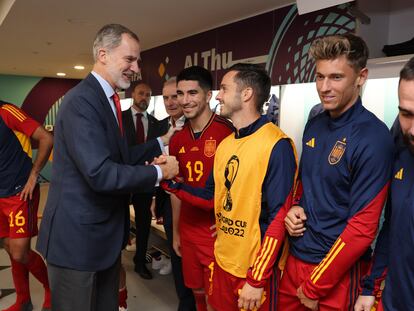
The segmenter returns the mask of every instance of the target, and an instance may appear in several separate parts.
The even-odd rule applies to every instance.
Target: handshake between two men
[[[153,162],[151,164],[160,166],[162,173],[162,178],[167,180],[169,179],[173,179],[179,172],[178,162],[175,156],[164,155],[154,158]]]
[[[152,165],[157,165],[161,168],[162,174],[162,179],[168,180],[169,179],[173,179],[179,173],[179,169],[178,162],[175,156],[165,155],[167,154],[163,154],[158,157],[154,158]],[[168,130],[166,134],[160,137],[165,147],[168,145],[171,138],[175,132],[179,131],[183,128],[179,126],[171,126]]]

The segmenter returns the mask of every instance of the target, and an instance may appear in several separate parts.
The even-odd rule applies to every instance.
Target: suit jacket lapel
[[[136,143],[135,127],[131,111],[131,108],[130,108],[122,113],[125,132],[126,138],[127,136],[128,145],[135,145]]]
[[[128,163],[129,161],[127,146],[125,138],[121,136],[120,130],[114,114],[111,108],[105,93],[101,86],[95,77],[90,73],[85,79],[92,83],[94,88],[97,92],[100,98],[101,103],[103,107],[104,113],[112,135],[117,145],[122,159],[124,163]]]

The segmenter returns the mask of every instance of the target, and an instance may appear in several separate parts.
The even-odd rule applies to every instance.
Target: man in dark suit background
[[[134,87],[132,91],[133,105],[127,110],[122,113],[124,127],[129,146],[133,146],[140,144],[164,134],[168,131],[168,121],[164,120],[160,121],[151,115],[146,111],[150,102],[152,92],[150,86],[140,80]],[[137,192],[132,194],[131,201],[134,207],[136,228],[136,252],[134,258],[135,270],[143,279],[152,279],[152,275],[146,266],[146,254],[151,222],[151,206],[155,192],[155,188],[148,192]]]
[[[111,24],[103,27],[96,36],[93,47],[95,64],[92,72],[80,83],[66,94],[57,116],[55,131],[54,159],[52,173],[52,179],[38,239],[37,248],[47,260],[53,309],[61,311],[113,311],[118,310],[118,290],[120,262],[120,254],[129,231],[128,208],[129,193],[139,191],[150,191],[163,178],[173,178],[178,172],[178,164],[173,157],[163,156],[156,161],[160,165],[142,165],[161,153],[162,144],[168,144],[169,135],[149,141],[145,144],[129,148],[124,134],[119,99],[115,90],[129,88],[132,75],[139,72],[138,61],[140,54],[139,38],[132,31],[118,24]]]

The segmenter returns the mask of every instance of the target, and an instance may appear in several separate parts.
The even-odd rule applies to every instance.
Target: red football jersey
[[[16,132],[20,132],[28,137],[30,137],[40,124],[36,121],[28,116],[24,111],[14,105],[7,103],[3,102],[0,106],[0,116],[8,127],[12,130]]]
[[[180,176],[184,178],[184,182],[194,187],[204,187],[209,176],[212,171],[216,149],[219,143],[232,132],[232,126],[227,120],[215,114],[213,114],[210,120],[201,133],[194,134],[189,122],[186,123],[183,129],[175,134],[171,139],[169,149],[170,155],[174,155],[179,162]],[[214,210],[206,211],[183,202],[182,201],[179,225],[180,227],[180,238],[196,242],[213,242],[215,238],[211,237],[212,231],[210,227],[215,224]]]

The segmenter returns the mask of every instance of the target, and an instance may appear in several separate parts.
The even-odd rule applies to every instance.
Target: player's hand
[[[163,154],[158,157],[154,157],[153,162],[152,160],[151,165],[156,165],[165,164],[167,161],[167,155],[165,154]]]
[[[217,231],[215,223],[214,225],[212,225],[209,229],[212,231],[211,236],[212,237],[216,237],[217,235]]]
[[[296,237],[303,236],[303,232],[306,230],[305,225],[307,218],[303,208],[299,206],[292,206],[288,212],[286,217],[285,220],[285,226],[290,236]]]
[[[175,157],[176,156],[164,156],[166,161],[164,164],[159,164],[160,168],[161,168],[162,172],[163,179],[171,179],[175,177],[179,172],[178,162]]]
[[[30,173],[29,177],[23,189],[20,193],[20,200],[26,201],[29,198],[31,200],[33,196],[33,192],[36,186],[37,180],[37,174],[33,173]]]
[[[238,308],[246,310],[257,310],[261,306],[264,289],[263,287],[259,288],[257,288],[253,287],[246,282],[242,288],[239,294],[238,304]]]
[[[181,252],[180,235],[178,233],[174,232],[173,235],[173,248],[177,256],[181,257]]]
[[[160,137],[165,147],[166,146],[168,145],[170,140],[174,133],[181,130],[183,128],[180,126],[173,127],[171,126],[166,134]]]
[[[366,296],[360,295],[357,300],[354,307],[354,311],[371,311],[371,309],[374,305],[375,301],[375,296]]]
[[[318,300],[314,300],[307,297],[305,295],[303,292],[301,285],[297,290],[297,296],[303,305],[313,311],[317,311],[318,309],[318,305],[319,301]]]

